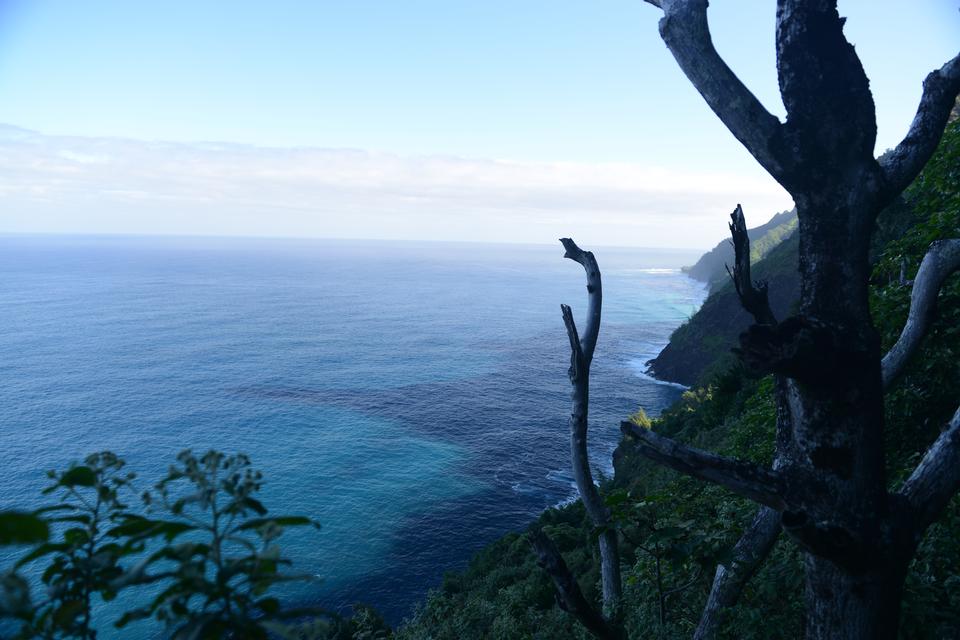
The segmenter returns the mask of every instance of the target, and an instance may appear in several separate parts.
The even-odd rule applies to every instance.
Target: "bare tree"
[[[717,637],[722,625],[724,612],[737,603],[745,585],[755,573],[775,544],[781,532],[779,511],[763,505],[734,548],[729,561],[718,565],[709,596],[694,636],[695,640],[711,640]],[[757,324],[772,329],[777,323],[768,301],[766,282],[752,281],[750,266],[750,242],[742,207],[738,204],[731,216],[730,228],[735,256],[734,268],[728,271],[742,305],[753,317]],[[795,451],[791,444],[791,425],[789,412],[778,410],[773,468],[778,471]],[[784,403],[787,396],[787,381],[783,375],[775,375],[775,392],[778,403]]]
[[[876,137],[875,109],[865,73],[853,47],[845,39],[835,0],[777,0],[776,44],[780,92],[787,111],[786,123],[771,115],[722,60],[712,44],[707,21],[707,0],[646,0],[661,9],[660,34],[685,74],[723,123],[767,171],[793,196],[799,219],[801,293],[799,314],[777,323],[758,321],[741,336],[740,356],[752,369],[777,375],[778,438],[784,441],[774,468],[765,468],[678,444],[651,431],[625,426],[642,454],[692,476],[721,485],[778,513],[782,528],[805,551],[806,631],[807,638],[894,638],[897,634],[903,580],[920,539],[960,487],[960,409],[900,490],[891,490],[884,471],[883,389],[916,351],[939,286],[957,262],[954,240],[930,248],[928,276],[915,280],[910,318],[902,340],[886,359],[881,357],[879,336],[872,325],[868,302],[869,244],[878,214],[916,177],[935,149],[960,88],[960,55],[927,76],[917,114],[904,141],[878,161],[873,155]]]
[[[572,387],[571,398],[572,406],[569,420],[572,469],[579,494],[588,516],[596,527],[600,528],[599,545],[601,564],[601,583],[604,613],[597,612],[584,597],[576,580],[553,543],[543,531],[535,531],[529,537],[540,566],[544,568],[554,581],[559,606],[573,615],[592,633],[600,638],[620,638],[623,631],[618,625],[622,594],[617,531],[611,525],[611,516],[592,478],[587,442],[589,411],[589,376],[594,352],[599,335],[602,307],[602,280],[597,262],[592,252],[581,250],[571,238],[561,238],[565,250],[564,257],[583,265],[586,275],[588,297],[587,320],[582,335],[577,329],[571,309],[567,304],[560,305],[570,345],[571,354],[568,374]]]
[[[571,348],[571,363],[568,373],[572,388],[572,407],[569,422],[571,438],[571,458],[575,481],[585,509],[595,526],[601,528],[599,539],[601,562],[601,578],[604,607],[608,616],[616,618],[620,605],[621,587],[617,533],[610,525],[610,513],[602,499],[592,477],[587,446],[589,407],[589,378],[593,355],[599,334],[602,305],[602,282],[598,264],[592,252],[581,250],[572,239],[564,238],[560,240],[565,250],[564,256],[582,265],[586,273],[588,297],[587,322],[582,336],[578,333],[570,307],[562,303],[561,309]]]

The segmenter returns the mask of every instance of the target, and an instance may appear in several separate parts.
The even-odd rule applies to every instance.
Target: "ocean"
[[[262,500],[272,512],[308,515],[322,522],[322,530],[289,531],[281,541],[296,570],[319,578],[287,589],[288,601],[344,611],[355,601],[373,605],[396,625],[441,581],[444,572],[464,567],[472,554],[507,531],[522,529],[543,510],[574,497],[568,450],[569,348],[558,305],[570,304],[581,327],[587,305],[583,267],[563,257],[561,244],[539,246],[360,241],[0,235],[0,508],[29,508],[49,500],[39,495],[48,469],[61,468],[91,452],[109,449],[123,456],[146,488],[160,478],[181,449],[245,452],[266,477]],[[703,301],[706,287],[678,271],[698,258],[696,251],[584,247],[595,251],[604,278],[603,322],[592,371],[590,437],[593,462],[600,474],[610,474],[621,419],[641,407],[654,415],[678,398],[683,388],[647,377],[644,365]]]

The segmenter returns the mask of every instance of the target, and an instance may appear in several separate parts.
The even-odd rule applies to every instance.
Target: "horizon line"
[[[237,240],[301,241],[386,243],[403,244],[423,243],[436,244],[503,245],[510,246],[545,247],[555,246],[550,242],[535,242],[435,239],[352,237],[229,234],[200,234],[107,232],[22,231],[10,231],[0,230],[0,237],[96,238],[117,239],[127,238],[134,239],[150,239]],[[639,245],[620,245],[599,244],[591,246],[607,249],[619,249],[688,252],[708,252],[713,248],[691,247],[674,247]]]

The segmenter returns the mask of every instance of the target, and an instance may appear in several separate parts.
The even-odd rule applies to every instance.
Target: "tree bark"
[[[861,639],[892,640],[898,637],[899,610],[906,565],[875,570],[861,575],[854,575],[844,571],[830,561],[814,556],[807,556],[805,560],[807,578],[806,589],[807,610],[806,621],[806,638],[841,640],[857,640]]]
[[[917,539],[929,525],[934,522],[960,488],[960,407],[945,427],[941,434],[928,450],[920,463],[896,495],[905,499],[911,511],[907,516],[913,537]]]
[[[591,252],[581,250],[572,239],[560,239],[565,249],[564,256],[582,265],[586,273],[588,297],[587,321],[582,337],[578,332],[569,306],[561,305],[562,312],[571,348],[571,362],[569,370],[569,377],[572,387],[571,397],[572,407],[569,422],[571,437],[571,459],[575,481],[587,514],[601,531],[598,541],[601,561],[601,582],[605,614],[614,621],[619,615],[622,593],[622,587],[617,532],[610,526],[610,513],[602,499],[592,477],[588,453],[587,440],[589,409],[589,378],[593,355],[599,334],[602,306],[602,281],[597,261]]]
[[[845,39],[835,0],[778,0],[777,25],[778,72],[781,92],[788,114],[789,135],[804,170],[790,179],[799,219],[801,291],[800,314],[805,329],[792,336],[795,341],[812,340],[818,350],[816,361],[796,356],[785,402],[794,422],[793,440],[799,454],[783,467],[787,476],[814,474],[822,484],[783,514],[784,529],[806,550],[807,638],[882,638],[896,635],[903,570],[888,558],[901,555],[892,540],[883,452],[883,394],[878,336],[871,323],[868,296],[870,234],[880,206],[878,194],[884,181],[873,153],[876,136],[875,108],[865,73],[853,47]],[[795,342],[798,355],[804,348]]]
[[[694,640],[712,640],[718,637],[722,625],[725,612],[737,603],[744,587],[770,552],[778,539],[781,529],[779,512],[764,506],[758,512],[750,526],[734,547],[731,561],[725,565],[718,565],[709,597],[694,635]]]
[[[768,507],[761,507],[750,525],[735,545],[731,562],[718,565],[709,596],[694,636],[694,640],[713,640],[718,637],[722,627],[725,612],[737,603],[744,588],[770,553],[781,533],[781,517],[779,512]],[[731,215],[730,229],[735,252],[735,266],[728,270],[742,305],[753,317],[758,325],[776,326],[777,321],[769,305],[766,282],[754,282],[751,276],[750,241],[742,208],[739,204]],[[779,470],[793,451],[791,444],[791,424],[788,412],[778,410],[773,470]],[[783,405],[786,383],[782,376],[776,376],[775,386],[778,405]]]
[[[886,389],[894,382],[918,348],[929,327],[936,307],[937,297],[947,277],[960,268],[960,239],[935,241],[923,259],[914,282],[908,319],[899,339],[882,360],[883,385]]]
[[[899,493],[888,493],[883,448],[883,386],[896,376],[882,373],[879,338],[871,322],[868,296],[870,239],[879,211],[914,178],[935,148],[960,87],[960,62],[955,59],[928,77],[915,121],[903,142],[879,163],[873,156],[876,134],[875,108],[867,77],[852,45],[846,40],[835,0],[777,0],[776,46],[779,86],[788,119],[782,124],[767,113],[718,56],[711,43],[706,18],[707,0],[646,0],[664,11],[659,31],[681,68],[731,132],[794,198],[799,220],[801,293],[799,315],[774,324],[759,319],[741,338],[740,357],[751,367],[776,374],[778,417],[790,423],[789,433],[777,432],[788,452],[774,470],[761,470],[673,443],[654,434],[638,433],[642,453],[684,472],[727,487],[781,512],[782,527],[805,551],[807,638],[896,638],[903,580],[920,536],[960,487],[960,426],[955,418]],[[733,276],[748,310],[756,301],[753,290],[741,290],[750,280]],[[908,341],[906,353],[916,348]]]
[[[538,529],[528,534],[528,539],[537,557],[537,563],[551,576],[556,590],[555,595],[558,606],[572,615],[592,634],[601,640],[621,640],[624,636],[620,629],[606,620],[604,616],[594,608],[584,596],[576,580],[556,546],[546,533]]]

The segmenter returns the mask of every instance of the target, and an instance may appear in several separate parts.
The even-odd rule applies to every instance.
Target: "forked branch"
[[[922,339],[928,330],[936,308],[937,298],[945,280],[953,273],[960,269],[960,239],[934,241],[923,259],[914,282],[908,319],[899,339],[882,360],[883,387],[888,388],[902,372],[904,368],[919,347]]]
[[[939,437],[928,450],[924,457],[899,492],[915,510],[916,516],[913,526],[920,533],[936,520],[960,488],[960,411],[959,407]]]
[[[592,359],[600,329],[602,302],[602,284],[600,271],[596,260],[592,252],[581,250],[572,239],[568,238],[559,239],[565,250],[564,258],[570,259],[582,265],[586,273],[588,298],[587,322],[582,335],[579,339],[583,357],[588,367]],[[569,332],[571,327],[568,322],[567,327]]]
[[[733,134],[774,178],[783,183],[786,178],[785,164],[790,158],[774,150],[782,148],[783,124],[766,109],[733,72],[719,55],[712,42],[707,19],[707,0],[645,0],[650,4],[663,10],[664,14],[659,27],[661,36],[682,70],[710,107]]]
[[[892,196],[901,193],[920,172],[932,155],[936,148],[960,89],[960,54],[939,69],[932,72],[924,80],[923,91],[919,106],[908,133],[895,149],[881,157],[879,161],[884,175],[886,192]]]
[[[571,438],[571,460],[575,481],[584,506],[594,525],[603,529],[598,541],[600,550],[602,587],[605,611],[615,618],[619,610],[622,591],[617,534],[615,530],[609,528],[610,514],[600,495],[592,477],[588,453],[587,439],[589,408],[589,377],[593,354],[599,334],[602,305],[602,280],[597,262],[592,252],[581,250],[572,239],[565,238],[560,240],[565,248],[564,256],[581,264],[586,272],[588,299],[587,323],[582,338],[578,332],[569,305],[560,305],[571,348],[571,360],[569,376],[572,387],[571,398],[572,405],[569,423]]]
[[[620,424],[623,433],[635,438],[637,451],[648,458],[690,476],[719,485],[739,495],[779,511],[785,508],[785,487],[781,476],[776,472],[748,462],[729,458],[679,443],[629,421],[625,421]]]

